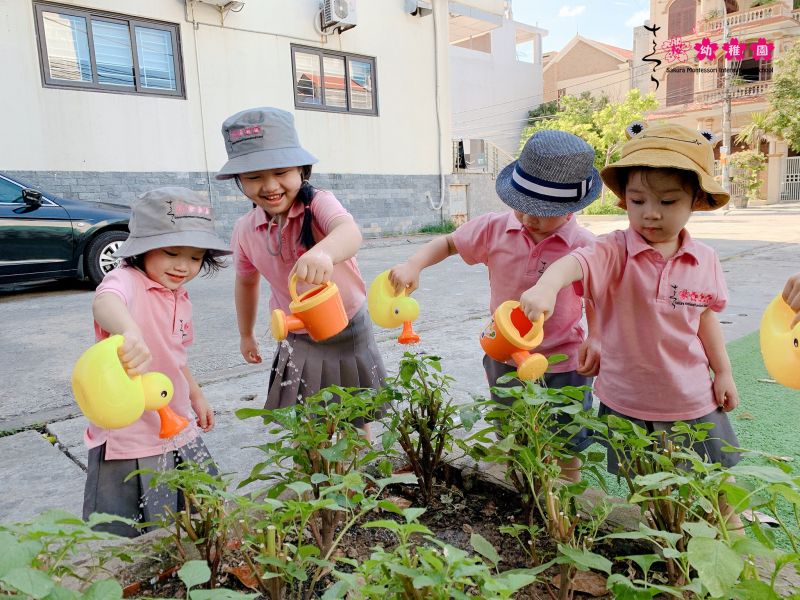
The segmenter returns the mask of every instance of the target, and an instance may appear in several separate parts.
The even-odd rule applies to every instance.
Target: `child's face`
[[[540,217],[528,214],[515,210],[514,212],[515,216],[523,226],[527,232],[537,244],[546,238],[554,231],[570,220],[572,214],[554,217]]]
[[[702,201],[703,192],[699,190],[694,191],[676,174],[654,169],[645,173],[640,170],[630,172],[625,189],[625,200],[630,225],[637,232],[652,246],[659,247],[676,246],[679,234],[688,221],[692,211],[696,204]]]
[[[177,246],[154,249],[144,254],[144,270],[148,277],[152,280],[171,290],[176,290],[196,276],[200,271],[206,250],[187,246]]]
[[[271,216],[281,215],[287,212],[292,205],[302,184],[302,180],[300,167],[288,167],[290,168],[270,169],[241,174],[239,178],[245,195]]]

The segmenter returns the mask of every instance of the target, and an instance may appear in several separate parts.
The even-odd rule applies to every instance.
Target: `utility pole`
[[[731,149],[729,146],[731,138],[731,79],[730,66],[731,62],[727,57],[727,52],[724,60],[723,87],[722,137],[722,145],[720,149],[720,159],[722,167],[721,172],[721,185],[726,192],[730,193],[731,186],[730,181],[729,158]],[[723,41],[730,43],[730,27],[727,18],[727,8],[725,0],[722,0]]]

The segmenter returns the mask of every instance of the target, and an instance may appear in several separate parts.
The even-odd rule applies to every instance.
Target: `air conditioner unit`
[[[355,26],[357,23],[356,0],[323,0],[320,14],[321,22],[321,28],[324,30],[335,29],[340,33]]]
[[[224,0],[197,0],[197,1],[219,7],[219,8],[231,10],[231,9],[235,11],[244,6],[244,2],[240,1]]]

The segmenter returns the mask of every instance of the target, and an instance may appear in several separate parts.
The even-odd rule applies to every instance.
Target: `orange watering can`
[[[764,363],[771,377],[784,386],[795,389],[800,389],[800,323],[793,328],[790,327],[795,314],[779,294],[768,306],[763,315],[760,326],[760,346]]]
[[[495,310],[492,320],[482,332],[480,340],[481,346],[486,354],[498,362],[505,362],[512,359],[517,366],[518,377],[522,380],[536,380],[544,374],[548,366],[548,359],[541,354],[529,352],[543,341],[543,315],[535,322],[531,322],[525,315],[517,301],[506,301]]]
[[[368,293],[368,309],[372,319],[375,324],[385,328],[394,328],[402,326],[402,331],[398,339],[399,344],[413,344],[420,342],[420,337],[413,331],[412,322],[419,316],[419,305],[416,300],[406,295],[405,290],[398,295],[389,279],[390,270],[386,270],[378,275],[371,284]]]
[[[76,363],[72,373],[73,393],[80,408],[88,420],[98,426],[109,429],[118,429],[130,425],[139,419],[145,410],[157,410],[161,420],[160,438],[173,437],[189,425],[189,420],[177,414],[168,406],[173,396],[173,384],[167,376],[159,372],[151,372],[132,377],[127,374],[118,356],[118,350],[125,340],[121,335],[114,335],[93,345],[83,353]]]
[[[289,280],[289,289],[292,300],[289,306],[291,315],[287,316],[281,309],[274,309],[271,316],[271,331],[274,338],[279,342],[287,338],[289,331],[300,329],[306,329],[314,341],[321,341],[329,338],[339,333],[347,327],[349,321],[337,286],[331,281],[326,282],[298,296],[297,291],[297,277],[294,273]]]

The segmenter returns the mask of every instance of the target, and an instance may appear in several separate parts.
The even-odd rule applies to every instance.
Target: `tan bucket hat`
[[[634,167],[671,168],[692,171],[697,175],[700,187],[712,197],[715,204],[706,203],[696,210],[716,210],[729,202],[729,195],[713,177],[714,166],[713,145],[714,137],[711,133],[692,130],[684,126],[673,124],[647,126],[638,122],[628,126],[627,132],[631,139],[622,147],[621,158],[616,162],[603,168],[600,174],[607,187],[620,199],[619,206],[625,208],[623,182],[619,177],[624,173],[623,169]]]

